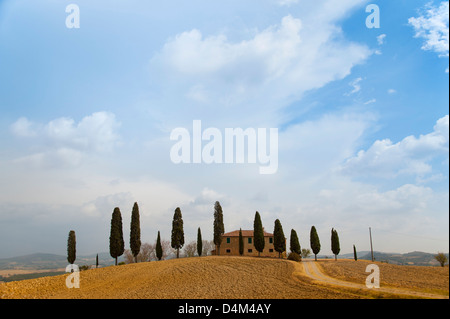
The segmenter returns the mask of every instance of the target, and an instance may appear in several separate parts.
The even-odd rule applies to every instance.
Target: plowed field
[[[36,298],[40,299],[55,298],[111,299],[142,298],[157,299],[161,298],[174,299],[301,299],[363,298],[374,297],[354,290],[320,284],[306,275],[303,264],[279,259],[247,257],[227,257],[211,256],[207,257],[182,258],[164,261],[133,264],[88,270],[80,272],[80,288],[67,289],[66,280],[69,274],[0,284],[0,298]]]

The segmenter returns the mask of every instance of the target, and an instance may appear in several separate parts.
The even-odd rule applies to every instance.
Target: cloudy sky
[[[130,216],[134,201],[140,206],[142,242],[154,242],[159,229],[163,239],[169,239],[174,208],[180,207],[183,214],[186,242],[196,239],[197,227],[201,227],[204,239],[212,239],[213,207],[217,199],[223,205],[225,230],[252,229],[255,211],[259,211],[266,231],[273,231],[274,219],[280,219],[287,238],[291,229],[297,230],[302,248],[309,248],[309,230],[315,224],[322,244],[321,254],[331,255],[330,240],[332,226],[339,232],[342,253],[351,252],[354,243],[359,251],[370,249],[368,228],[372,229],[375,250],[390,252],[428,251],[449,251],[449,1],[412,0],[387,1],[339,0],[115,1],[0,0],[0,258],[39,252],[65,254],[69,230],[76,230],[78,255],[107,252],[111,214],[117,205],[122,211],[126,249],[129,245]],[[193,120],[201,120],[202,129],[215,128],[222,133],[227,128],[278,128],[278,170],[273,174],[259,174],[259,163],[174,164],[169,153],[176,142],[170,139],[171,132],[178,127],[193,133]],[[80,28],[66,28],[66,6],[73,2],[79,6]],[[380,28],[368,28],[366,7],[373,2],[379,6]]]

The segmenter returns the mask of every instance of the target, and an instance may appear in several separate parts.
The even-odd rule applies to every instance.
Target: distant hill
[[[395,253],[389,253],[374,251],[374,257],[375,261],[386,262],[392,264],[403,265],[426,266],[440,266],[439,262],[433,257],[437,254],[434,254],[423,252],[416,251],[403,254]],[[357,253],[358,259],[365,260],[371,260],[371,251],[361,251]],[[338,258],[348,258],[353,259],[353,253],[349,253],[347,254],[343,254],[338,256]],[[334,256],[317,256],[320,258],[334,258]],[[445,254],[449,259],[449,254]]]
[[[58,269],[65,268],[68,264],[67,257],[55,254],[41,253],[31,254],[22,256],[0,259],[0,270],[22,269],[29,270]],[[92,255],[84,256],[77,256],[75,263],[80,266],[85,265],[95,265],[96,259],[96,254]],[[99,253],[99,266],[108,266],[114,264],[114,259],[107,253]],[[119,262],[122,261],[119,257]]]
[[[374,252],[374,257],[376,261],[387,262],[393,264],[404,265],[427,266],[440,266],[439,262],[433,257],[437,254],[434,254],[423,252],[416,251],[408,253],[400,254],[390,253]],[[360,257],[363,259],[371,260],[371,256],[370,252],[366,255]],[[445,254],[449,259],[449,254]]]
[[[0,259],[0,270],[22,269],[29,270],[37,270],[58,269],[65,268],[68,264],[66,256],[44,253],[37,253],[27,255],[9,258]],[[387,253],[375,251],[374,254],[375,261],[385,262],[393,264],[404,265],[429,266],[439,266],[439,263],[434,259],[435,254],[416,251],[404,254],[392,253]],[[88,265],[95,265],[96,254],[84,256],[77,256],[75,263],[79,266]],[[115,261],[107,252],[99,253],[99,264],[101,267],[113,265]],[[371,255],[370,251],[361,251],[357,253],[358,259],[371,260]],[[353,253],[339,255],[338,258],[353,258]],[[335,258],[331,255],[318,255],[318,258]],[[119,262],[123,261],[123,256],[119,258]],[[445,254],[449,259],[449,253]]]

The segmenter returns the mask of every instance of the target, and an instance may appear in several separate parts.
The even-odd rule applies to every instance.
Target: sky
[[[184,221],[185,243],[195,240],[200,226],[203,238],[212,240],[214,204],[218,200],[223,208],[225,231],[252,229],[255,212],[259,211],[265,231],[273,232],[274,221],[279,218],[288,241],[292,228],[298,233],[301,248],[309,248],[310,226],[316,226],[322,247],[320,254],[331,255],[331,228],[338,230],[342,254],[370,249],[369,226],[375,251],[406,253],[412,251],[449,251],[449,2],[409,0],[386,1],[337,0],[117,1],[0,0],[0,258],[43,252],[65,255],[69,230],[76,230],[78,256],[109,251],[110,220],[115,207],[121,208],[125,245],[128,249],[132,204],[139,203],[142,242],[154,243],[160,230],[162,239],[170,240],[173,211],[180,206]],[[261,174],[262,158],[226,161],[193,161],[195,144],[204,152],[209,140],[195,141],[195,123],[201,123],[200,134],[215,133],[225,138],[227,128],[267,132],[267,139],[256,146],[276,156],[276,169],[270,174]],[[177,129],[187,133],[192,150],[190,163],[174,161],[171,155],[181,137],[170,138]],[[214,148],[214,155],[226,153],[225,142]],[[66,10],[73,3],[79,11]],[[277,147],[269,150],[269,139]],[[253,148],[247,142],[245,152]],[[374,3],[379,10],[369,10]]]

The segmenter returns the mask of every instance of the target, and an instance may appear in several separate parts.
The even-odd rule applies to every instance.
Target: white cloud
[[[387,93],[390,94],[395,94],[397,91],[394,89],[388,89]]]
[[[160,51],[151,60],[151,73],[155,79],[155,87],[160,87],[156,93],[165,94],[156,102],[169,103],[166,108],[174,108],[174,104],[186,105],[182,110],[177,106],[177,112],[171,112],[170,118],[163,118],[162,121],[182,120],[187,117],[183,110],[189,108],[189,118],[199,115],[206,118],[230,120],[230,115],[233,121],[277,121],[276,112],[293,101],[299,99],[306,91],[319,88],[332,81],[344,78],[351,72],[352,67],[365,61],[372,53],[367,46],[345,40],[339,27],[333,24],[337,12],[327,17],[321,17],[304,25],[303,20],[290,15],[283,17],[280,24],[271,26],[254,34],[252,38],[239,41],[230,41],[225,34],[204,36],[200,30],[195,29],[183,32],[168,40]],[[198,101],[209,102],[207,106],[199,105]],[[188,100],[176,100],[180,94]],[[238,111],[241,116],[231,116]],[[356,2],[352,1],[354,7]]]
[[[119,143],[119,137],[117,130],[120,124],[115,118],[114,114],[107,112],[97,112],[85,117],[77,124],[72,118],[59,118],[52,120],[46,124],[34,123],[25,118],[19,118],[16,122],[11,125],[11,131],[16,137],[23,138],[27,138],[33,141],[33,153],[25,155],[15,160],[20,163],[29,163],[37,167],[51,167],[55,166],[64,167],[78,166],[87,154],[91,154],[111,151]]]
[[[420,13],[420,17],[411,17],[408,21],[410,25],[414,27],[415,31],[415,37],[423,38],[425,41],[422,47],[423,50],[431,50],[437,53],[441,56],[448,57],[449,55],[449,1],[442,1],[438,8],[429,3],[425,7],[425,12]]]
[[[291,126],[280,134],[280,140],[279,144],[280,154],[280,175],[284,172],[290,172],[284,178],[289,179],[289,176],[301,176],[301,179],[317,178],[319,176],[327,176],[333,172],[341,163],[353,153],[364,133],[370,126],[375,117],[371,114],[354,114],[350,113],[344,114],[326,114],[317,120],[304,122]],[[285,159],[295,159],[296,160],[282,160]]]
[[[363,78],[359,77],[349,83],[349,85],[353,88],[352,91],[351,91],[345,94],[348,96],[358,92],[361,90],[361,83],[362,79]]]
[[[195,199],[191,201],[190,205],[196,206],[199,205],[206,205],[210,208],[212,204],[216,202],[214,201],[221,201],[223,204],[223,199],[225,199],[226,200],[224,195],[217,192],[209,188],[205,187],[201,192]]]
[[[385,37],[386,39],[386,34],[382,34],[378,36],[377,37],[377,42],[379,45],[383,45],[384,43]]]
[[[449,116],[448,115],[438,120],[434,127],[434,131],[428,134],[417,137],[413,136],[406,137],[401,141],[394,144],[390,139],[378,140],[366,151],[362,150],[355,156],[348,159],[342,169],[345,173],[363,176],[371,175],[380,177],[391,178],[401,175],[416,175],[421,176],[431,172],[432,168],[429,162],[436,156],[444,154],[448,155],[449,147]]]
[[[21,137],[32,137],[36,135],[36,131],[33,127],[33,123],[28,120],[27,118],[23,117],[21,117],[15,122],[11,125],[11,130],[14,135]]]
[[[296,4],[300,1],[298,0],[277,0],[277,3],[282,6],[289,6],[291,5]]]

